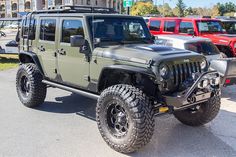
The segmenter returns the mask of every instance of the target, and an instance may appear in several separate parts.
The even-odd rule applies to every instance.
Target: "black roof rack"
[[[27,20],[31,21],[34,15],[39,14],[43,14],[43,13],[47,14],[54,13],[93,13],[110,14],[114,14],[118,13],[113,8],[97,7],[90,6],[78,5],[64,5],[56,7],[51,7],[46,10],[34,11],[26,14],[25,24]],[[28,22],[28,34],[29,34],[32,26],[31,22]],[[26,43],[27,41],[27,51],[29,51],[29,35],[27,37]],[[25,41],[26,40],[23,40],[23,46]],[[35,24],[36,23],[32,24],[35,25]]]
[[[83,5],[73,5],[75,6],[69,5],[61,5],[63,6],[53,7],[48,8],[48,10],[44,10],[34,11],[33,14],[37,14],[46,13],[50,14],[51,13],[94,13],[111,14],[115,14],[119,13],[112,8],[98,7],[87,6]]]

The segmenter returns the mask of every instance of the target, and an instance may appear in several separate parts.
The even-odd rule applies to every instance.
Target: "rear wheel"
[[[219,113],[221,101],[220,96],[217,96],[210,98],[208,101],[197,105],[193,108],[185,109],[187,110],[177,111],[174,114],[174,115],[179,121],[186,125],[193,126],[200,126],[205,124],[213,120],[217,115]]]
[[[103,138],[108,145],[115,150],[119,152],[126,153],[134,152],[147,144],[150,140],[153,134],[154,128],[154,112],[151,104],[147,96],[140,90],[138,88],[127,85],[115,85],[103,91],[97,103],[96,114],[97,122],[99,130]]]
[[[45,84],[42,83],[43,76],[42,75],[35,64],[29,63],[27,64],[23,64],[19,67],[16,78],[16,88],[18,96],[20,100],[25,106],[30,107],[32,108],[40,105],[44,102],[46,95],[47,88]]]

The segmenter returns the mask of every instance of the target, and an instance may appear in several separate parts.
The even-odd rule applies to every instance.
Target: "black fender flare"
[[[20,63],[33,63],[37,66],[43,76],[44,74],[44,72],[40,63],[38,56],[36,55],[37,54],[31,51],[27,52],[28,51],[20,51],[19,53],[19,57]]]
[[[109,66],[105,66],[102,70],[99,77],[97,87],[98,92],[102,91],[101,90],[101,85],[104,80],[103,81],[104,74],[107,72],[105,71],[114,70],[118,70],[130,73],[138,73],[151,77],[155,78],[156,76],[153,72],[151,68],[138,67],[129,65],[111,65]]]

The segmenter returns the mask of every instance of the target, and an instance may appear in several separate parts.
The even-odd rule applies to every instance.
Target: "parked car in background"
[[[177,35],[159,35],[157,41],[156,39],[156,44],[161,45],[170,46],[175,48],[188,50],[199,53],[200,54],[205,55],[209,63],[213,60],[227,57],[225,54],[221,53],[217,47],[212,43],[210,39],[198,37],[185,36]]]
[[[223,25],[220,20],[216,19],[206,18],[176,18],[174,17],[172,18],[156,17],[152,17],[149,19],[148,26],[152,35],[166,34],[171,35],[172,35],[176,34],[184,36],[195,36],[204,37],[209,39],[217,46],[220,51],[224,53],[229,57],[236,57],[236,36],[227,33],[223,27]]]
[[[218,16],[220,17],[215,17],[220,20],[221,20],[222,23],[224,28],[228,34],[236,34],[236,17],[224,16]]]
[[[224,53],[220,52],[218,48],[212,43],[210,39],[199,37],[195,37],[176,35],[159,35],[155,42],[157,45],[170,46],[175,48],[188,50],[205,55],[212,70],[217,70],[219,73],[221,77],[221,82],[222,86],[228,86],[236,84],[236,78],[233,72],[236,66],[236,58],[225,58],[227,57]]]
[[[16,29],[20,26],[21,20],[20,18],[0,18],[0,28],[3,29]]]
[[[21,19],[19,18],[0,18],[0,53],[9,54],[17,54],[19,53],[18,44],[16,40],[16,35],[17,37],[20,27],[21,23]]]

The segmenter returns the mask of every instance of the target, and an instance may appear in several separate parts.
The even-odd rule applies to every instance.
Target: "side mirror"
[[[80,47],[84,45],[85,44],[85,40],[83,36],[81,35],[73,35],[75,36],[71,36],[70,39],[71,47]]]
[[[187,32],[188,35],[193,35],[194,37],[195,34],[193,29],[188,29]]]

